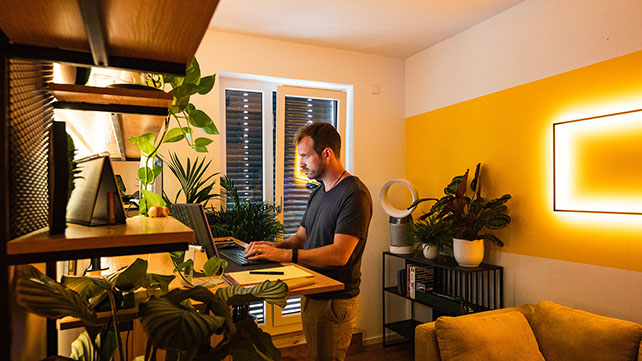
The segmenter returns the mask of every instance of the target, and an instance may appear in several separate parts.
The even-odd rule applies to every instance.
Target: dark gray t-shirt
[[[311,269],[345,284],[345,290],[311,295],[307,297],[314,299],[350,298],[359,294],[361,261],[366,242],[369,225],[372,215],[372,200],[368,189],[356,176],[349,176],[342,180],[333,188],[326,192],[323,185],[313,191],[308,201],[308,205],[300,225],[306,229],[306,240],[303,249],[312,249],[333,244],[335,234],[344,234],[358,237],[359,241],[347,263],[342,266],[332,266],[320,268],[314,267],[308,267]]]

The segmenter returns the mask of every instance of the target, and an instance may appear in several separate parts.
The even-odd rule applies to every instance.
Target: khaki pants
[[[302,325],[311,361],[343,361],[351,340],[353,330],[356,324],[356,320],[359,310],[359,296],[348,299],[318,300],[310,299],[304,296],[302,298]]]

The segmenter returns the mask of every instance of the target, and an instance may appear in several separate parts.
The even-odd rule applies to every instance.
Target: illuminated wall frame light
[[[553,124],[554,211],[599,213],[628,214],[642,215],[642,109],[562,122]]]

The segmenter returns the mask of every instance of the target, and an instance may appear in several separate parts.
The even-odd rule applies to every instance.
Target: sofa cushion
[[[515,311],[482,317],[440,317],[436,322],[436,332],[438,344],[442,361],[512,361],[516,360],[525,361],[545,361],[538,349],[537,343],[527,320],[522,313]]]
[[[531,323],[532,328],[542,353],[547,361],[635,361],[642,336],[642,332],[639,325],[631,322],[610,318],[563,306],[547,301],[541,301],[535,308]]]

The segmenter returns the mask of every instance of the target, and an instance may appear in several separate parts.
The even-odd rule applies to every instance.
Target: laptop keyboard
[[[245,257],[245,251],[242,247],[238,246],[229,246],[225,247],[217,246],[219,254],[230,260],[238,265],[244,266],[247,265],[252,265],[268,263],[271,261],[261,260],[250,260]]]

